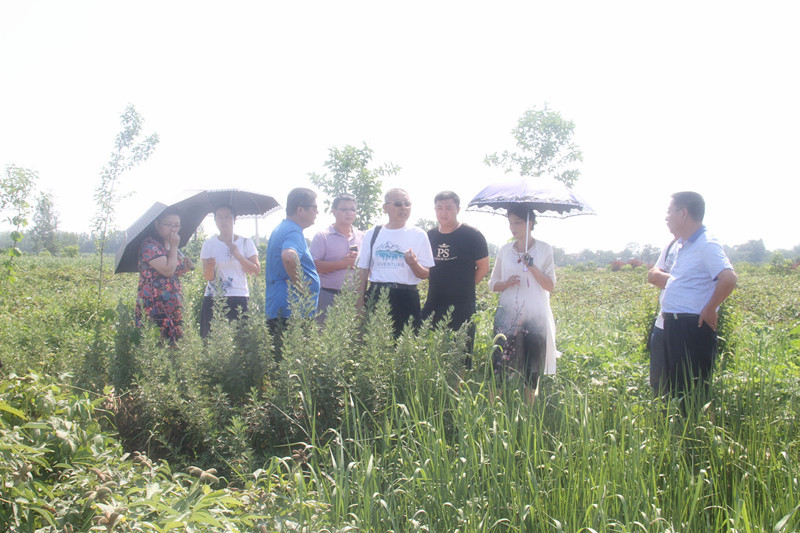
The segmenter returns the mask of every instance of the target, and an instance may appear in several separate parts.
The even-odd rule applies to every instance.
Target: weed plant
[[[323,327],[297,314],[286,332],[279,360],[263,319],[263,279],[253,279],[250,318],[231,323],[217,318],[205,343],[191,326],[177,349],[163,347],[155,330],[131,330],[132,293],[115,309],[116,331],[107,374],[116,388],[111,405],[126,449],[147,452],[148,473],[133,474],[138,467],[96,423],[72,422],[104,447],[62,456],[21,475],[21,464],[39,465],[36,453],[52,453],[55,432],[46,433],[41,445],[25,426],[38,419],[29,407],[53,385],[39,384],[20,401],[21,378],[3,381],[2,409],[7,480],[30,472],[26,482],[41,485],[20,497],[24,483],[5,482],[0,509],[19,531],[107,523],[116,509],[125,508],[116,528],[197,531],[743,531],[800,531],[800,443],[797,414],[800,410],[800,277],[748,268],[723,311],[720,332],[723,339],[711,401],[654,399],[647,381],[646,335],[657,308],[657,291],[646,284],[643,269],[594,273],[562,268],[552,304],[557,324],[558,374],[544,377],[534,406],[524,403],[518,384],[495,378],[490,361],[495,295],[480,287],[473,369],[463,369],[465,336],[427,325],[393,340],[385,300],[364,321],[355,313],[352,287],[338,298]],[[109,502],[88,499],[100,479],[87,480],[96,457],[106,463],[120,489]],[[72,353],[67,361],[49,362],[55,369],[83,363]],[[88,396],[66,399],[54,392],[58,405],[91,401]],[[13,367],[36,356],[20,355],[8,350]],[[61,484],[82,484],[69,499]],[[157,466],[150,457],[169,458]],[[64,320],[55,309],[52,321]]]

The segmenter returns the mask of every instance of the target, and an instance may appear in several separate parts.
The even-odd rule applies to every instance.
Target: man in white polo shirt
[[[677,255],[665,286],[661,306],[664,323],[664,330],[667,376],[670,389],[675,393],[683,392],[696,385],[709,386],[717,349],[717,326],[719,305],[731,294],[737,283],[737,277],[719,242],[708,234],[703,223],[705,204],[701,194],[686,191],[673,194],[665,220],[670,231],[676,238]]]

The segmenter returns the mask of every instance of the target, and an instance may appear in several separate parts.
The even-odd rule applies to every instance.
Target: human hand
[[[417,262],[417,258],[413,250],[409,249],[404,254],[404,258],[406,263],[410,265],[416,264]]]
[[[506,284],[506,288],[509,288],[520,284],[521,280],[520,276],[518,275],[513,275],[507,279],[505,283]]]
[[[698,327],[701,327],[704,322],[709,325],[713,331],[717,332],[718,317],[718,313],[716,308],[709,309],[705,307],[701,312],[699,316],[698,323]]]
[[[178,249],[180,242],[180,234],[176,231],[174,232],[170,232],[167,237],[167,243],[171,249]]]
[[[355,252],[348,252],[348,253],[343,259],[345,266],[345,268],[350,268],[354,267],[358,254]]]
[[[232,257],[236,258],[240,255],[238,247],[232,242],[228,243],[227,243],[230,254]]]

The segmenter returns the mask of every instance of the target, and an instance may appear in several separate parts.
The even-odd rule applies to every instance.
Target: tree
[[[394,175],[401,170],[399,166],[389,163],[370,169],[369,166],[372,160],[373,151],[365,143],[362,149],[347,145],[340,149],[335,147],[329,148],[329,159],[323,164],[332,173],[320,175],[313,173],[308,174],[310,181],[326,195],[325,206],[329,209],[333,198],[339,194],[346,193],[352,194],[356,199],[359,213],[353,226],[362,230],[369,228],[380,213],[382,186],[382,177]]]
[[[32,232],[33,248],[36,253],[44,249],[54,255],[58,252],[58,246],[56,242],[56,235],[58,224],[58,217],[55,211],[51,193],[43,192],[39,195],[33,216],[34,225]]]
[[[620,254],[619,258],[623,261],[627,261],[631,259],[639,257],[641,249],[639,243],[635,242],[629,242],[624,250]]]
[[[0,213],[6,214],[5,220],[15,228],[10,232],[11,243],[0,271],[0,279],[10,282],[14,280],[14,273],[16,266],[13,261],[22,254],[17,245],[22,240],[23,236],[21,229],[27,225],[31,206],[28,201],[35,183],[38,179],[38,174],[34,171],[9,164],[6,168],[6,176],[0,180]]]
[[[653,265],[657,262],[660,255],[660,249],[652,244],[645,244],[641,249],[640,254],[640,258],[642,262],[648,265]]]
[[[92,228],[96,249],[100,257],[100,274],[98,284],[98,304],[102,289],[104,252],[109,236],[115,231],[115,217],[116,205],[123,196],[119,190],[119,178],[122,173],[147,160],[154,150],[159,141],[158,137],[155,133],[139,142],[143,119],[136,111],[133,105],[129,104],[121,116],[122,130],[115,139],[115,146],[109,161],[103,168],[101,175],[101,182],[95,190],[94,199],[98,210],[92,220]]]
[[[511,132],[516,142],[517,152],[505,151],[501,154],[495,153],[486,156],[484,161],[487,165],[501,167],[507,172],[515,171],[524,176],[550,176],[572,187],[581,172],[572,164],[583,160],[582,152],[572,139],[574,127],[574,123],[561,117],[560,113],[548,109],[546,103],[543,110],[538,110],[534,107],[526,111],[518,121],[517,125]]]
[[[415,226],[421,229],[426,232],[434,228],[438,228],[438,223],[436,220],[424,218],[419,218],[416,223]]]
[[[730,261],[735,263],[742,262],[746,262],[755,265],[766,263],[770,259],[770,255],[765,246],[762,238],[758,240],[750,240],[743,244],[734,246],[732,251],[729,257]]]

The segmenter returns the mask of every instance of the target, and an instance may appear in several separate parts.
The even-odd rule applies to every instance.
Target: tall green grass
[[[114,343],[109,343],[107,380],[124,392],[117,399],[130,410],[116,410],[126,445],[168,458],[176,470],[191,465],[219,468],[224,499],[226,528],[244,531],[731,531],[800,531],[800,440],[797,421],[800,408],[800,275],[752,269],[741,272],[740,285],[724,310],[721,323],[722,347],[710,402],[683,406],[674,401],[653,399],[647,380],[646,334],[657,305],[657,291],[646,285],[644,271],[588,272],[561,270],[552,303],[557,323],[558,374],[544,377],[536,404],[527,406],[517,385],[494,377],[490,363],[492,317],[497,298],[481,286],[473,370],[464,371],[463,336],[426,326],[416,335],[408,330],[395,344],[388,327],[385,304],[360,327],[353,310],[354,295],[347,291],[321,331],[312,320],[295,320],[286,335],[282,360],[276,361],[262,317],[263,281],[256,279],[252,293],[253,319],[237,325],[218,320],[206,345],[190,330],[178,350],[163,348],[152,330],[137,340],[129,328],[130,297],[117,310]],[[11,365],[66,367],[80,363],[80,353],[58,362],[8,349]],[[67,319],[51,308],[56,338],[64,339]],[[3,310],[32,327],[30,307]],[[214,525],[193,524],[193,531],[216,531]],[[21,341],[8,327],[3,331],[20,347]],[[166,497],[168,509],[182,505]]]

